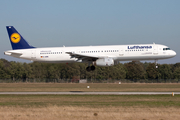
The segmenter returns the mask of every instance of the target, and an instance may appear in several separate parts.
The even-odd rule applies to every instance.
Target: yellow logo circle
[[[19,42],[21,38],[19,34],[17,33],[13,33],[11,36],[11,41],[14,43],[18,43]]]

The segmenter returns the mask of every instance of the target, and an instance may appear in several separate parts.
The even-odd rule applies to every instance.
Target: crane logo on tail
[[[18,43],[20,41],[21,37],[18,33],[13,33],[11,36],[11,41],[14,43]]]

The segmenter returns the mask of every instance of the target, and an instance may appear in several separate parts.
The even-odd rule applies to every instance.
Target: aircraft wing
[[[109,56],[102,56],[94,55],[80,54],[69,52],[65,52],[71,56],[71,58],[77,58],[78,60],[77,61],[81,60],[84,61],[95,61],[100,58],[104,58]]]

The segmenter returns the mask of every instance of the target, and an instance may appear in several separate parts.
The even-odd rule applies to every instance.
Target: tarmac
[[[180,92],[91,92],[75,91],[71,91],[67,92],[0,92],[0,95],[165,95],[180,94]]]

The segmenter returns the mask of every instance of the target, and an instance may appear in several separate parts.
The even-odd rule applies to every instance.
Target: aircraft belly
[[[169,57],[162,55],[145,55],[141,56],[143,55],[134,56],[136,55],[132,56],[129,55],[129,56],[118,57],[117,59],[120,61],[127,61],[131,60],[129,61],[134,60],[150,60],[161,59],[165,59]]]

